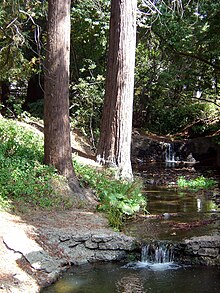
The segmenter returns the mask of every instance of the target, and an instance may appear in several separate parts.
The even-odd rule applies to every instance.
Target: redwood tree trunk
[[[48,0],[48,32],[45,77],[45,93],[44,116],[44,131],[45,139],[44,143],[45,159],[46,164],[55,166],[58,169],[59,173],[69,178],[76,178],[73,170],[70,137],[69,106],[69,74],[70,52],[70,0]]]
[[[106,165],[116,167],[118,170],[118,175],[124,179],[132,179],[132,172],[130,156],[132,125],[133,97],[134,85],[135,50],[136,42],[136,14],[137,0],[111,0],[111,7],[110,35],[106,83],[105,96],[101,126],[101,134],[97,154],[97,160]]]

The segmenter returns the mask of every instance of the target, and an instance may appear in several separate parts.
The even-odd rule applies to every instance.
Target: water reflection
[[[54,285],[43,290],[44,293],[125,293],[140,293],[151,292],[155,293],[160,292],[164,293],[203,292],[220,292],[220,272],[217,268],[197,267],[183,267],[166,270],[150,269],[147,267],[130,267],[115,263],[108,263],[104,264],[93,264],[74,267],[64,275],[63,279],[59,281]]]
[[[144,292],[144,283],[142,279],[139,275],[138,273],[133,272],[127,274],[129,275],[121,277],[122,278],[118,280],[116,284],[116,292],[124,292],[128,293],[139,292]]]
[[[189,238],[195,236],[219,234],[219,229],[220,219],[219,214],[220,210],[217,204],[207,194],[202,191],[199,193],[178,191],[174,189],[160,188],[153,186],[147,186],[146,188],[147,206],[150,216],[138,218],[134,221],[126,223],[124,227],[124,232],[132,236],[134,236],[142,240],[150,240],[154,239],[167,240],[167,239],[174,240],[181,240],[184,238]]]
[[[199,213],[202,209],[202,202],[200,198],[197,198],[197,210]]]
[[[197,212],[198,210],[204,212],[209,212],[214,210],[218,210],[217,204],[211,199],[202,191],[198,194],[191,192],[184,192],[173,189],[164,188],[160,188],[149,186],[147,186],[145,191],[148,202],[148,207],[147,205],[148,211],[152,214],[158,214],[167,212],[171,213],[184,212]]]

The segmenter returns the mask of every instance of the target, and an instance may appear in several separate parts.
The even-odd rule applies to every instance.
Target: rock
[[[125,257],[137,248],[137,242],[134,237],[129,237],[121,233],[112,232],[112,230],[99,231],[75,233],[71,230],[66,232],[67,233],[62,234],[63,230],[55,229],[52,231],[48,231],[48,235],[46,231],[43,232],[47,234],[47,239],[57,250],[57,252],[62,251],[63,256],[66,260],[66,263],[81,264],[98,261],[105,261],[120,260]]]
[[[155,162],[165,162],[167,146],[172,144],[173,153],[175,153],[175,161],[179,161],[185,163],[187,162],[193,164],[199,162],[204,165],[211,165],[219,167],[220,165],[220,145],[217,144],[213,138],[207,137],[201,137],[189,139],[177,140],[171,141],[170,137],[163,137],[140,135],[133,135],[132,140],[132,162],[140,166],[144,163]]]
[[[91,235],[91,241],[99,243],[100,242],[107,242],[112,240],[113,236],[110,234],[111,235],[105,234],[94,234],[96,235]]]
[[[220,265],[220,238],[219,234],[214,236],[208,236],[194,237],[190,239],[188,239],[181,243],[177,244],[175,251],[176,259],[181,261],[185,263],[195,264],[210,265]]]
[[[89,249],[98,249],[98,243],[93,241],[90,239],[85,242],[85,247]]]
[[[213,257],[217,257],[219,253],[219,249],[217,248],[200,248],[198,251],[198,255],[202,256]]]
[[[52,257],[45,251],[33,240],[28,237],[24,231],[18,229],[14,229],[14,230],[9,232],[8,234],[4,235],[3,240],[7,247],[13,250],[13,251],[21,253],[25,259],[29,262],[32,267],[37,270],[41,270],[46,272],[49,273],[58,269],[62,264],[62,260],[59,260]]]
[[[83,242],[89,239],[90,235],[89,233],[85,233],[85,234],[72,235],[71,239],[72,239],[77,242]]]
[[[166,218],[166,220],[170,218],[170,214],[168,213],[164,213],[163,216],[165,220]]]

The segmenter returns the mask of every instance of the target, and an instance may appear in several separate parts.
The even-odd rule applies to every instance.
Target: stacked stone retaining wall
[[[220,265],[220,236],[216,235],[217,236],[208,236],[194,237],[190,239],[184,241],[176,245],[175,251],[175,255],[176,261],[187,264],[192,264],[207,265],[211,266],[216,265]]]

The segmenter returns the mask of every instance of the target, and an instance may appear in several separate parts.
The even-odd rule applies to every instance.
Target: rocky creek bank
[[[48,285],[53,282],[66,270],[72,265],[79,265],[84,263],[114,261],[129,259],[130,256],[140,258],[142,243],[134,238],[126,236],[122,233],[113,232],[112,229],[108,228],[106,219],[99,214],[81,210],[68,211],[64,214],[33,214],[31,223],[27,225],[23,219],[5,213],[1,213],[1,222],[5,228],[1,230],[2,245],[5,251],[4,255],[5,259],[8,263],[3,263],[3,255],[0,259],[1,271],[0,292],[39,292],[40,288]],[[175,257],[178,262],[190,264],[214,265],[219,267],[220,263],[220,235],[210,236],[195,237],[175,244]],[[18,272],[18,267],[15,266],[7,273],[9,261],[15,261],[20,267]],[[10,275],[12,279],[7,280]],[[25,281],[28,275],[29,280]]]
[[[132,160],[134,164],[142,164],[152,162],[165,162],[166,160],[175,161],[183,164],[194,163],[196,162],[204,166],[220,167],[220,145],[216,142],[215,137],[202,137],[183,139],[175,139],[168,136],[142,135],[137,132],[135,132],[132,137],[132,149],[131,147]]]
[[[1,227],[0,228],[0,292],[39,292],[41,288],[48,285],[53,282],[66,270],[72,265],[78,265],[90,262],[123,260],[138,249],[136,238],[126,236],[122,233],[117,233],[108,227],[107,219],[98,213],[83,209],[74,209],[74,210],[62,212],[37,212],[33,211],[27,215],[16,216],[6,212],[0,212]]]
[[[214,236],[208,236],[194,237],[190,239],[184,240],[184,241],[177,244],[175,248],[175,258],[178,262],[186,264],[190,264],[205,265],[211,266],[215,265],[220,266],[220,235],[216,235]]]

